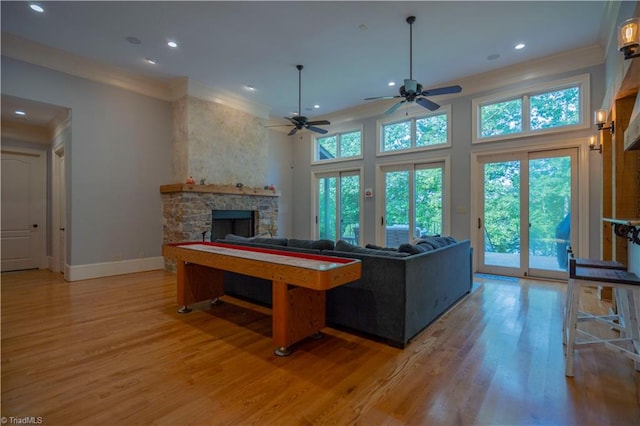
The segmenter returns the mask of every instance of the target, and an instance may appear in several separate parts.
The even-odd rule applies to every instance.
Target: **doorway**
[[[567,247],[577,245],[577,226],[579,213],[578,209],[577,148],[568,148],[482,156],[478,156],[478,203],[477,210],[478,272],[514,276],[529,276],[556,279],[565,279],[567,264]]]
[[[47,264],[45,245],[46,227],[46,152],[23,148],[1,151],[1,182],[2,187],[1,214],[1,272],[29,269],[46,268]]]

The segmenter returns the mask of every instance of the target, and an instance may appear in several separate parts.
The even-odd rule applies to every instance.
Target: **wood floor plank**
[[[634,371],[631,361],[603,348],[577,350],[574,378],[565,378],[561,326],[566,284],[530,280],[510,281],[476,278],[479,288],[416,337],[404,350],[328,327],[322,340],[308,339],[296,345],[290,357],[274,357],[270,309],[225,296],[221,305],[195,304],[192,314],[177,314],[175,274],[156,271],[68,283],[60,275],[46,271],[26,271],[1,275],[1,416],[8,417],[41,416],[45,425],[232,425],[383,424],[387,425],[548,424],[586,424],[639,425],[638,385],[640,374]],[[608,310],[608,305],[597,299],[595,291],[588,290],[585,299],[591,309]]]

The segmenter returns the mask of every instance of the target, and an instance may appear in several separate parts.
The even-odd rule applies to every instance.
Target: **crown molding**
[[[164,100],[169,100],[170,90],[170,81],[144,77],[126,70],[57,49],[11,34],[2,32],[2,55],[26,62],[90,80],[118,87],[148,96]]]
[[[227,106],[237,110],[243,111],[259,118],[268,119],[270,108],[262,104],[251,102],[234,93],[227,91],[218,89],[214,89],[197,81],[190,79],[184,79],[187,80],[187,94],[193,97]]]

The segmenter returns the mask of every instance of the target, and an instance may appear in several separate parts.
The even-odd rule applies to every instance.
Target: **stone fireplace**
[[[279,194],[274,191],[257,188],[243,187],[239,188],[229,185],[172,184],[160,186],[163,208],[163,244],[181,242],[211,240],[213,217],[213,212],[232,211],[251,211],[254,234],[277,235],[278,203]],[[165,258],[165,270],[175,271],[175,262]]]

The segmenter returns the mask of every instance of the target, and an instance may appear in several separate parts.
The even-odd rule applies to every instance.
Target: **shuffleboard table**
[[[285,356],[291,354],[291,345],[310,336],[319,337],[323,335],[319,332],[325,327],[325,291],[361,278],[361,264],[360,260],[242,246],[227,244],[200,242],[168,244],[163,247],[163,256],[177,259],[177,304],[183,307],[178,311],[182,313],[191,311],[189,304],[209,300],[215,300],[224,294],[223,276],[224,270],[265,279],[272,281],[272,292],[273,300],[272,311],[273,337],[276,355]]]

